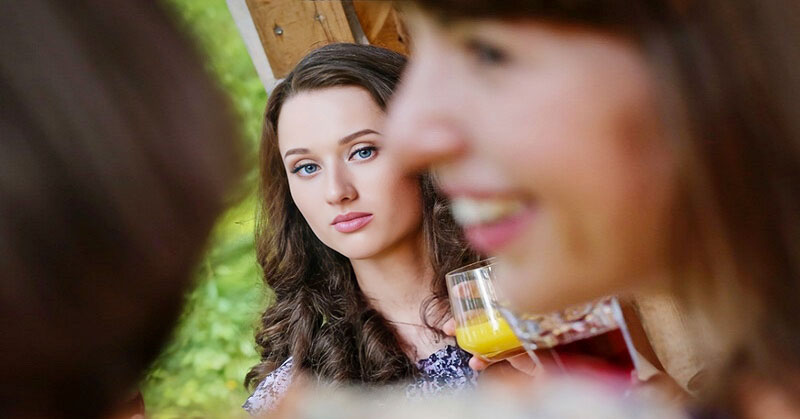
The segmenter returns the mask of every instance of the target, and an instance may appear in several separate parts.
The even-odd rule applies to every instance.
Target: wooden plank
[[[408,38],[398,12],[394,7],[391,1],[371,0],[353,0],[352,3],[363,31],[367,38],[370,44],[379,46],[390,49],[404,54],[408,54]]]
[[[355,42],[347,20],[341,2],[330,0],[315,1],[283,0],[247,0],[247,4],[267,56],[273,75],[277,78],[285,77],[303,56],[315,49],[334,42]]]

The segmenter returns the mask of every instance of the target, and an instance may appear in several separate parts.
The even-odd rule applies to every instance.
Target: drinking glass
[[[517,312],[498,302],[494,284],[496,270],[495,259],[487,259],[460,268],[447,274],[446,278],[450,301],[456,327],[456,339],[461,348],[484,360],[492,362],[527,352],[537,366],[543,366],[541,359],[551,360],[547,365],[554,365],[562,372],[568,373],[580,369],[591,368],[597,370],[627,374],[636,369],[638,361],[617,298],[611,296],[546,314],[531,314]]]
[[[563,372],[570,372],[577,368],[619,373],[626,376],[636,369],[638,360],[617,297],[609,296],[587,303],[572,306],[562,310],[546,314],[532,314],[520,313],[501,305],[497,306],[527,351],[534,352],[542,358],[548,357]]]
[[[489,259],[468,265],[447,274],[446,279],[451,306],[456,327],[456,339],[461,348],[486,361],[495,361],[526,352],[524,348],[498,309],[496,295],[493,282],[493,260]]]

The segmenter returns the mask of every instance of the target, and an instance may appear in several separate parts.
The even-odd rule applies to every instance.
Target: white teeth
[[[451,208],[453,216],[457,223],[463,226],[467,226],[492,223],[509,215],[520,211],[524,209],[525,205],[523,201],[511,199],[476,199],[464,197],[451,199]]]

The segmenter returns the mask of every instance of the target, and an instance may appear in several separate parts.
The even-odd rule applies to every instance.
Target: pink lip
[[[490,224],[474,225],[464,227],[465,237],[472,247],[480,252],[487,254],[494,254],[511,243],[523,233],[526,225],[532,221],[535,211],[532,209],[528,209],[509,217]]]
[[[508,198],[528,197],[529,206],[524,210],[507,217],[491,223],[466,226],[462,226],[466,239],[475,250],[488,255],[496,254],[523,234],[527,225],[533,220],[536,209],[533,199],[523,190],[495,185],[469,185],[462,182],[449,182],[443,181],[440,185],[441,190],[452,199],[459,197],[467,197],[475,199]]]
[[[338,216],[333,220],[332,224],[337,231],[343,233],[348,233],[356,231],[364,227],[373,219],[373,215],[369,213],[357,212],[352,212],[344,214]]]

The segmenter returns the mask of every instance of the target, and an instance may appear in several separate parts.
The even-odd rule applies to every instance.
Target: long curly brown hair
[[[277,126],[280,111],[286,100],[299,92],[338,86],[356,86],[367,90],[378,105],[384,110],[406,63],[406,58],[400,54],[379,47],[351,44],[332,44],[316,50],[307,55],[272,93],[267,103],[260,153],[261,178],[256,232],[257,254],[265,282],[274,294],[274,301],[263,314],[256,340],[262,360],[250,370],[245,379],[245,385],[252,387],[291,356],[297,371],[308,372],[319,378],[340,382],[354,382],[370,384],[385,384],[413,377],[419,372],[404,351],[404,346],[394,329],[377,310],[370,306],[358,286],[350,260],[325,245],[317,238],[291,198],[287,177],[278,149]],[[476,255],[468,249],[450,214],[447,200],[437,192],[431,175],[420,175],[423,211],[423,231],[426,249],[434,274],[431,285],[431,294],[419,310],[422,318],[429,327],[440,324],[449,311],[444,273],[477,259]]]

